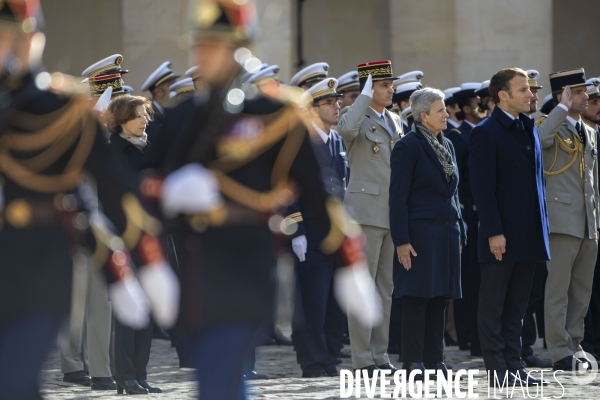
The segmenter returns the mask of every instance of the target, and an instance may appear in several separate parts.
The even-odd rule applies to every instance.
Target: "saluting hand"
[[[506,251],[506,237],[502,234],[501,235],[497,235],[489,238],[490,250],[498,261],[502,261],[502,256]]]
[[[559,102],[568,108],[566,109],[571,109],[573,102],[572,98],[571,89],[569,85],[566,85],[564,89],[561,96],[561,101]]]
[[[397,246],[397,253],[399,262],[402,264],[407,271],[411,269],[411,255],[416,258],[417,254],[413,248],[410,243],[408,243],[403,245]]]

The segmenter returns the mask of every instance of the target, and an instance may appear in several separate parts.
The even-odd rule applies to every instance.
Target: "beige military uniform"
[[[548,275],[545,292],[545,336],[551,358],[554,363],[581,350],[580,344],[584,335],[583,320],[588,308],[591,294],[593,276],[597,254],[597,230],[600,225],[598,209],[598,182],[597,139],[595,131],[581,122],[585,129],[586,142],[584,147],[581,142],[575,126],[567,120],[567,111],[558,105],[538,126],[543,153],[546,182],[546,193],[550,232],[550,244],[551,260],[547,261]]]
[[[402,122],[398,116],[385,110],[386,121],[381,120],[370,106],[372,101],[371,97],[361,94],[352,106],[341,111],[338,126],[338,132],[345,141],[351,172],[344,203],[354,217],[361,225],[367,239],[366,248],[370,272],[375,282],[382,301],[383,311],[383,322],[378,326],[366,329],[353,317],[348,318],[351,343],[353,368],[363,368],[373,364],[378,366],[390,362],[387,354],[391,301],[393,286],[393,267],[394,247],[389,228],[389,204],[390,164],[391,150],[402,134]]]

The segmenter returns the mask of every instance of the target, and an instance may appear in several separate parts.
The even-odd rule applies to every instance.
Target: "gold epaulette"
[[[540,117],[535,123],[536,127],[538,127],[547,119],[547,115],[544,115]]]

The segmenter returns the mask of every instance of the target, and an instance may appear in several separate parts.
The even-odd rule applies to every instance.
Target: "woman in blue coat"
[[[446,129],[447,114],[444,103],[444,95],[439,89],[425,88],[413,93],[410,99],[412,112],[415,122],[412,130],[394,147],[391,157],[390,208],[390,227],[397,254],[394,267],[395,271],[395,295],[402,298],[401,358],[408,373],[415,369],[438,369],[446,373],[443,357],[444,316],[447,299],[461,298],[460,273],[460,251],[467,241],[459,205],[457,186],[459,179],[452,143],[443,136],[442,130]]]

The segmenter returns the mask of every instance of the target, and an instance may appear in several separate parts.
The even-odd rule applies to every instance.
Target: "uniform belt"
[[[35,228],[59,226],[69,225],[77,228],[81,230],[87,229],[88,220],[86,214],[80,212],[82,204],[81,200],[78,196],[71,194],[58,194],[52,199],[32,199],[20,198],[9,201],[5,209],[0,212],[0,221],[5,221],[13,227],[17,229]]]

